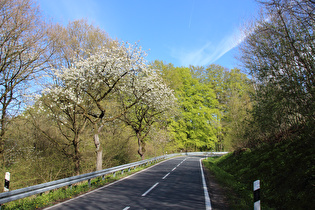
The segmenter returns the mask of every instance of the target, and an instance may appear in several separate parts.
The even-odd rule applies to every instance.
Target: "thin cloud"
[[[184,66],[193,65],[198,65],[202,66],[213,63],[219,59],[225,54],[237,46],[244,40],[246,36],[241,32],[239,30],[237,31],[236,31],[232,34],[222,39],[218,44],[214,44],[210,42],[207,42],[202,46],[197,49],[192,50],[188,51],[189,50],[183,50],[173,49],[171,54],[180,61],[180,64]]]

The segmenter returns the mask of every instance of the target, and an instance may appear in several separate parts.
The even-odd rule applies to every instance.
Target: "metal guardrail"
[[[191,156],[204,156],[208,157],[215,156],[221,156],[229,153],[227,152],[190,152],[188,153],[182,153],[180,154]]]
[[[171,158],[175,156],[187,155],[190,156],[218,156],[223,155],[228,153],[226,152],[191,152],[189,153],[178,153],[161,156],[149,159],[127,164],[122,165],[89,173],[84,174],[66,178],[53,181],[32,186],[6,192],[0,193],[0,205],[5,203],[27,197],[63,187],[66,186],[70,186],[79,182],[85,181],[89,181],[94,178],[101,177],[101,175],[104,179],[104,175],[113,174],[120,171],[123,173],[125,170],[148,164],[159,161],[165,159]]]

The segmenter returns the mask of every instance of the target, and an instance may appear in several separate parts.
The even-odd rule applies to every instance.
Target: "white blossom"
[[[126,43],[120,43],[115,40],[110,47],[106,46],[100,47],[98,51],[94,53],[90,53],[87,58],[80,58],[76,59],[70,68],[63,67],[63,68],[54,70],[57,85],[46,89],[45,93],[51,95],[53,99],[61,109],[71,108],[72,104],[82,105],[86,102],[94,102],[98,100],[106,100],[106,93],[114,94],[119,93],[129,96],[133,95],[143,103],[149,104],[157,109],[163,110],[172,107],[175,100],[173,92],[164,84],[162,80],[153,70],[148,67],[144,58],[145,54],[140,47]]]

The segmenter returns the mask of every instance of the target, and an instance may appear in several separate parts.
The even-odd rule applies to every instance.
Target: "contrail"
[[[182,66],[183,65],[204,65],[216,62],[219,59],[228,52],[239,45],[246,37],[246,36],[242,31],[236,30],[234,32],[220,40],[220,42],[215,44],[212,43],[208,41],[202,46],[196,49],[192,50],[173,50],[173,56],[178,58],[180,61]]]

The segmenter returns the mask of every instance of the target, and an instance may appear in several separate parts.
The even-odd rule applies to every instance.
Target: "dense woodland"
[[[103,30],[85,20],[76,20],[65,26],[50,22],[41,15],[39,5],[29,0],[0,0],[0,18],[0,75],[0,175],[10,170],[12,183],[10,187],[14,189],[101,169],[167,153],[186,151],[232,151],[239,152],[247,148],[254,149],[265,143],[272,143],[298,138],[312,145],[314,141],[315,111],[314,97],[315,41],[314,33],[315,21],[315,2],[306,0],[270,0],[261,2],[262,10],[261,17],[244,26],[245,40],[240,47],[239,58],[242,63],[241,67],[230,69],[218,65],[178,67],[160,60],[149,62],[145,60],[145,53],[138,44],[131,44],[113,39]]]

